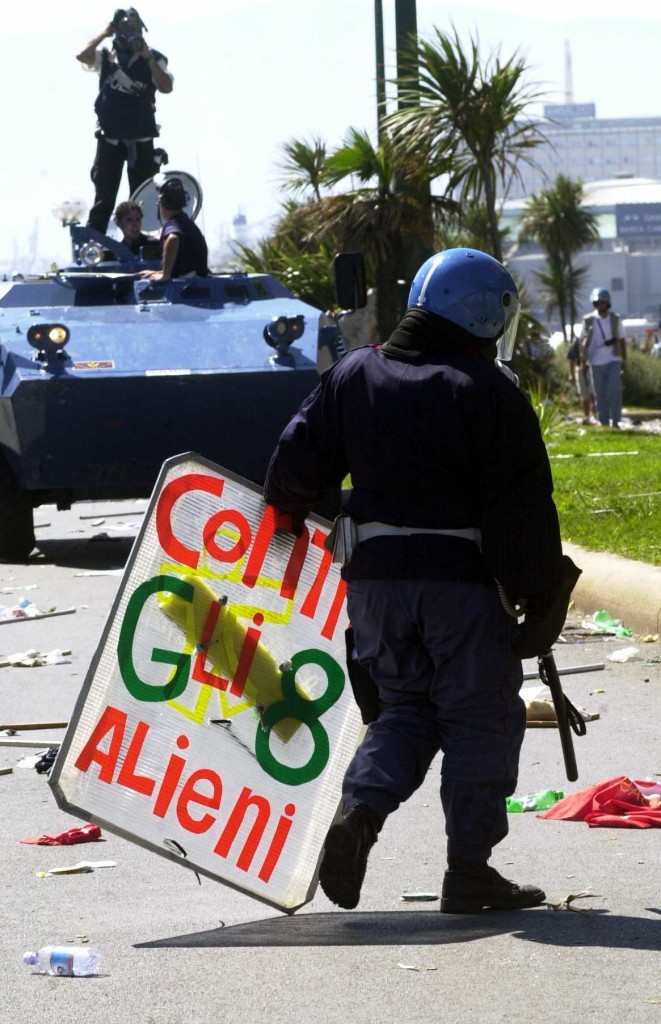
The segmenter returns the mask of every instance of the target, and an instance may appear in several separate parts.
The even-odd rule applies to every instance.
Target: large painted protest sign
[[[259,488],[192,454],[175,457],[164,465],[50,779],[60,807],[279,908],[292,911],[313,897],[321,847],[340,802],[341,780],[363,729],[345,672],[345,586],[324,545],[329,525],[311,515],[300,538],[277,528],[274,510],[265,506]]]

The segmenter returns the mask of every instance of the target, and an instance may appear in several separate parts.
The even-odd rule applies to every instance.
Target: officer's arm
[[[501,387],[501,394],[496,397],[489,444],[481,468],[482,519],[481,523],[483,556],[492,574],[512,597],[519,599],[547,593],[555,587],[560,576],[562,549],[557,512],[553,498],[553,484],[549,461],[536,416],[526,398],[517,391],[507,396]]]
[[[330,488],[339,486],[349,471],[337,421],[337,406],[334,395],[333,366],[322,377],[320,382],[283,431],[269,466],[264,487],[265,501],[282,512],[290,513],[297,520],[303,520],[311,507],[321,500]]]
[[[96,51],[105,38],[111,37],[115,31],[113,25],[109,24],[104,30],[88,42],[84,49],[76,55],[76,59],[88,67],[93,68],[95,64],[96,55]]]
[[[141,55],[147,61],[153,81],[158,91],[162,93],[170,93],[173,88],[173,77],[167,70],[167,63],[164,58],[160,62],[156,57],[153,51],[146,47],[141,51]]]

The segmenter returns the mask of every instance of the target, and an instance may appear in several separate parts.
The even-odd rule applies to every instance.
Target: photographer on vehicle
[[[131,193],[158,171],[164,154],[154,148],[154,139],[160,134],[155,119],[155,92],[170,93],[173,87],[173,76],[167,71],[167,58],[161,53],[148,47],[142,33],[147,30],[135,8],[116,10],[112,20],[103,31],[93,38],[76,57],[88,69],[97,71],[100,77],[100,86],[95,106],[98,121],[96,154],[91,174],[95,189],[95,199],[89,215],[88,225],[105,234],[114,207],[125,162]],[[113,36],[112,50],[100,46],[103,40]]]

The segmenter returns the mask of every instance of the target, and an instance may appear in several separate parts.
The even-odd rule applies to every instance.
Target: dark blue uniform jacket
[[[265,485],[265,501],[301,520],[328,487],[337,486],[350,472],[353,489],[345,510],[359,523],[378,521],[396,525],[437,529],[479,527],[482,535],[482,553],[471,541],[440,536],[378,537],[358,545],[344,578],[499,580],[513,598],[525,598],[547,592],[557,583],[562,551],[549,462],[534,410],[513,383],[469,346],[459,345],[411,359],[394,358],[379,347],[364,347],[351,351],[322,375],[318,385],[283,432],[269,468]]]

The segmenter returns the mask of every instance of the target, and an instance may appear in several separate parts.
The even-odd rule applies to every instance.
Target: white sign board
[[[59,806],[276,907],[291,911],[313,898],[322,844],[339,806],[343,774],[361,736],[363,728],[345,671],[345,585],[324,546],[329,524],[311,515],[300,538],[276,528],[274,511],[265,505],[259,488],[190,453],[165,462],[50,779]]]

